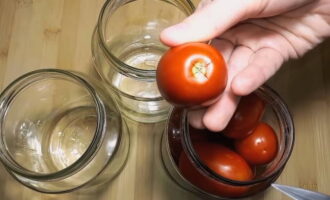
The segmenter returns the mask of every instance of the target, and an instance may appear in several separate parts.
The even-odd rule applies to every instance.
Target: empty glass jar
[[[109,89],[117,93],[118,101],[124,114],[135,121],[151,123],[166,119],[170,107],[161,96],[158,90],[155,80],[155,72],[159,59],[168,47],[161,43],[159,36],[161,31],[165,28],[181,21],[193,12],[194,8],[192,3],[188,0],[108,0],[101,11],[97,25],[92,40],[92,52],[94,59],[96,69],[102,78],[106,83]]]
[[[67,192],[85,186],[95,186],[111,179],[122,169],[127,158],[129,149],[129,138],[127,127],[120,114],[116,104],[98,82],[79,73],[53,69],[46,69],[31,72],[20,77],[14,81],[1,93],[0,100],[0,157],[1,161],[13,177],[24,185],[40,192],[51,193]]]
[[[222,199],[241,198],[254,195],[265,190],[280,176],[291,154],[293,148],[294,138],[294,130],[293,121],[286,105],[276,92],[267,86],[263,86],[254,93],[266,102],[266,107],[262,121],[267,123],[275,130],[278,142],[278,151],[276,157],[269,163],[258,166],[251,166],[254,174],[254,179],[247,181],[239,181],[226,178],[213,171],[201,160],[196,152],[192,141],[198,142],[198,140],[203,140],[203,138],[195,137],[191,134],[192,129],[189,125],[187,118],[187,111],[182,109],[173,109],[168,120],[167,127],[162,137],[161,152],[164,166],[171,178],[181,187],[198,195],[204,199]],[[192,180],[204,181],[204,183],[198,182],[198,184],[203,185],[204,189],[186,179],[180,170],[180,166],[186,165],[187,161],[191,167],[186,174],[190,174]],[[231,165],[222,164],[223,170],[231,174]],[[212,141],[216,141],[222,135],[215,135],[220,133],[212,133]],[[226,153],[227,159],[233,159],[236,158]],[[227,142],[223,135],[220,142]],[[183,161],[183,157],[188,159]],[[208,188],[205,185],[213,187]],[[184,153],[186,156],[181,157]]]

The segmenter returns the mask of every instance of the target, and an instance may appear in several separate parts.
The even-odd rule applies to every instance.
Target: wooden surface
[[[93,72],[90,59],[90,38],[103,0],[0,0],[0,91],[18,76],[35,69],[54,67],[85,72]],[[301,187],[330,194],[330,104],[330,41],[326,41],[303,58],[286,64],[270,83],[282,96],[288,104],[293,115],[296,128],[296,142],[292,156],[278,182],[284,184]],[[128,162],[121,174],[101,191],[85,193],[78,191],[69,194],[49,195],[38,193],[22,186],[10,176],[0,164],[0,200],[48,200],[52,199],[71,200],[89,199],[100,200],[167,200],[172,199],[189,200],[200,199],[181,189],[171,181],[165,172],[160,161],[159,143],[164,123],[147,125],[130,122],[130,126],[132,138],[132,144]],[[259,195],[255,199],[279,200],[288,198],[270,188],[266,193]]]

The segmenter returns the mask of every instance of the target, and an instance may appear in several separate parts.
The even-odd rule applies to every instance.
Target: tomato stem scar
[[[192,68],[192,72],[194,77],[195,77],[201,81],[205,81],[207,78],[207,68],[210,63],[207,63],[199,61],[195,63],[194,64]]]

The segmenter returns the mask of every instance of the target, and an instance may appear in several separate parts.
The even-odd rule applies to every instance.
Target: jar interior
[[[117,1],[109,2],[102,16],[102,34],[103,40],[106,50],[111,56],[112,61],[117,67],[126,72],[126,74],[122,73],[115,73],[111,75],[110,83],[122,92],[128,95],[141,98],[160,98],[161,96],[155,82],[155,71],[161,56],[169,48],[160,41],[160,34],[163,29],[179,22],[188,16],[188,12],[184,3],[180,4],[175,0],[171,1],[157,0],[136,0],[132,1]],[[134,76],[140,73],[143,77],[150,73],[153,81],[144,81]]]
[[[265,112],[261,121],[265,122],[271,125],[275,132],[277,137],[278,143],[278,151],[276,157],[269,163],[262,165],[257,166],[253,166],[254,174],[254,179],[260,179],[271,176],[276,168],[277,171],[280,162],[286,152],[285,150],[287,145],[286,136],[284,132],[286,130],[280,127],[281,122],[279,120],[272,107],[268,105],[265,109]],[[178,151],[184,151],[181,142],[181,138],[182,136],[180,132],[180,119],[176,119],[180,116],[182,117],[179,110],[174,110],[172,113],[171,118],[169,123],[170,127],[168,132],[169,144],[171,151],[172,156],[177,164],[180,152]],[[234,148],[232,142],[234,142],[220,134],[222,133],[212,133],[210,132],[204,137],[211,141],[219,141],[221,144],[225,139],[225,143],[231,148]],[[192,139],[194,140],[199,139],[195,134]],[[192,127],[189,125],[189,132],[191,132]]]
[[[98,120],[96,106],[93,98],[88,90],[80,84],[75,81],[58,78],[51,78],[47,79],[41,79],[18,88],[12,92],[3,121],[1,128],[2,135],[5,147],[12,162],[27,170],[41,174],[47,174],[59,171],[71,165],[83,156],[93,140],[97,127]]]
[[[197,170],[193,174],[197,175],[198,173],[205,178],[200,178],[206,181],[205,184],[213,182],[213,184],[224,184],[229,187],[235,192],[236,189],[246,189],[244,192],[235,194],[234,192],[227,196],[225,192],[218,191],[213,188],[209,191],[204,190],[195,185],[193,191],[196,190],[209,196],[215,197],[215,199],[226,197],[243,197],[252,195],[265,189],[273,182],[277,179],[289,157],[293,146],[293,139],[294,141],[292,120],[290,115],[287,111],[285,106],[278,96],[269,89],[262,88],[261,91],[256,92],[266,103],[265,110],[261,121],[270,125],[274,130],[276,134],[278,142],[278,150],[275,158],[269,163],[261,165],[250,165],[254,175],[252,180],[246,181],[229,180],[218,175],[222,181],[219,181],[210,177],[208,173],[206,173],[195,163],[190,164]],[[180,174],[181,178],[193,185],[190,181],[185,178],[180,171],[180,160],[182,159],[182,155],[186,150],[183,145],[185,143],[183,131],[188,129],[188,136],[192,144],[192,149],[198,141],[204,142],[203,141],[215,142],[225,146],[233,151],[235,151],[233,140],[225,137],[219,133],[213,133],[209,131],[200,131],[191,127],[186,120],[183,110],[174,109],[171,114],[168,122],[167,133],[166,131],[169,151],[172,162],[175,166],[176,173],[170,172],[173,174]],[[187,188],[191,188],[191,186],[183,186]],[[183,127],[185,123],[187,128]],[[196,151],[197,155],[199,156],[198,152]],[[210,192],[211,190],[215,193]]]
[[[182,8],[168,1],[158,0],[134,0],[136,1],[123,2],[122,4],[115,6],[118,7],[111,12],[113,13],[108,12],[104,31],[104,35],[107,49],[111,52],[111,54],[126,64],[138,69],[149,70],[155,70],[161,56],[168,48],[159,39],[160,32],[167,27],[183,20],[187,15]]]

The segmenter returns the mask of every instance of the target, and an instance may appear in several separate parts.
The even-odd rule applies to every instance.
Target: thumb
[[[230,1],[216,0],[211,1],[209,0],[203,0],[199,6],[193,14],[180,23],[165,29],[161,32],[160,37],[161,41],[167,45],[174,46],[189,42],[200,42],[207,41],[219,35],[240,21],[245,20],[247,15],[249,6],[247,4],[252,1],[240,0],[228,0]]]

